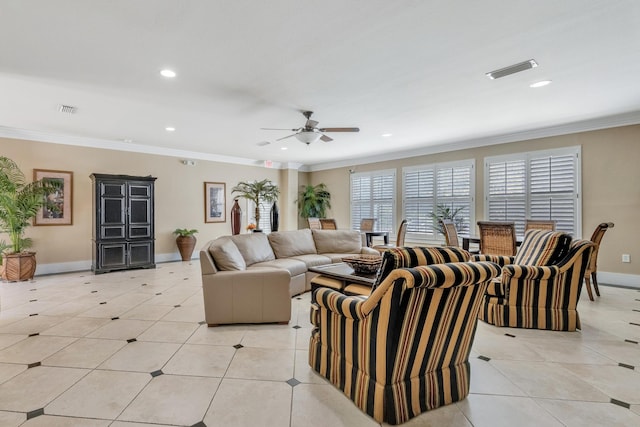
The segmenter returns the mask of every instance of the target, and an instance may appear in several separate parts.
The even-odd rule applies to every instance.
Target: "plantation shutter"
[[[473,165],[466,165],[455,167],[437,167],[437,205],[443,205],[449,207],[453,212],[458,211],[455,221],[457,232],[464,235],[469,235],[472,199],[471,188],[471,177],[473,169]]]
[[[515,221],[517,234],[524,234],[524,218],[539,220],[557,220],[557,230],[564,231],[578,238],[580,233],[579,170],[579,146],[567,149],[563,149],[524,153],[515,156],[488,158],[485,165],[487,196],[486,211],[488,220],[500,220]]]
[[[488,219],[492,221],[514,221],[516,224],[516,230],[517,234],[523,234],[526,215],[526,160],[517,160],[489,163],[485,166],[489,176],[488,193]]]
[[[404,187],[403,191],[404,203],[404,218],[407,219],[407,233],[420,233],[433,235],[433,225],[431,215],[435,208],[434,201],[434,170],[432,168],[404,171],[403,183]]]
[[[577,157],[570,155],[562,156],[549,156],[533,158],[530,161],[531,200],[530,205],[530,219],[552,219],[557,221],[556,228],[563,231],[576,235],[576,220],[575,215],[577,199],[575,196],[576,192],[576,165]]]
[[[353,174],[351,177],[351,224],[353,229],[359,229],[362,218],[376,218],[375,226],[376,230],[382,230],[389,231],[394,229],[395,195],[395,170],[387,170],[368,173]]]
[[[463,162],[446,163],[415,167],[411,167],[403,169],[403,210],[404,218],[408,220],[407,233],[412,234],[411,238],[422,239],[440,239],[437,225],[434,221],[433,213],[437,211],[437,207],[444,207],[454,211],[459,209],[456,226],[460,234],[469,234],[470,224],[474,215],[473,193],[475,192],[474,184],[474,163],[471,159]]]

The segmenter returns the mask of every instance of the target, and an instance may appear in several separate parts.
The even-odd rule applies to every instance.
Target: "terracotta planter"
[[[0,273],[2,279],[10,282],[31,280],[34,276],[36,268],[36,252],[22,252],[24,253],[12,254],[2,254],[3,262]]]
[[[195,247],[197,240],[195,236],[178,236],[176,239],[176,243],[182,259],[182,261],[187,261],[191,260],[191,257]]]

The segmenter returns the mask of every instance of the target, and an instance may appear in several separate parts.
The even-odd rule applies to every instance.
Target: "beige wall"
[[[358,172],[386,169],[396,169],[398,195],[401,194],[402,167],[475,158],[476,166],[476,221],[484,217],[484,176],[483,159],[488,156],[572,146],[582,146],[582,215],[583,237],[589,238],[596,225],[602,222],[614,222],[616,227],[605,234],[599,258],[599,270],[618,273],[640,275],[640,224],[638,220],[640,208],[640,126],[636,125],[610,129],[545,138],[410,158],[314,172],[310,176],[313,185],[324,181],[332,195],[332,216],[336,218],[339,225],[350,224],[350,199],[348,182],[351,168]],[[622,253],[631,254],[631,263],[621,263]],[[396,218],[402,218],[402,201],[398,200]]]
[[[259,180],[267,178],[278,183],[280,170],[198,160],[195,166],[184,166],[179,158],[27,141],[0,138],[0,154],[15,160],[29,180],[32,176],[34,168],[73,171],[73,226],[37,226],[28,228],[27,236],[33,238],[38,264],[65,263],[91,260],[92,212],[92,191],[90,173],[126,174],[157,177],[156,184],[155,212],[156,228],[156,254],[178,255],[173,232],[176,228],[195,228],[200,231],[197,235],[198,245],[221,235],[230,234],[231,228],[228,216],[233,202],[231,190],[240,180]],[[227,223],[204,223],[204,181],[226,183],[227,203]],[[243,208],[243,224],[247,221],[246,202],[240,198],[240,203]],[[286,224],[288,212],[286,208],[281,210]],[[0,234],[0,239],[6,240],[6,236]]]
[[[195,166],[185,166],[175,157],[152,155],[0,138],[0,153],[15,160],[27,176],[31,177],[34,168],[74,171],[73,226],[30,227],[26,234],[34,239],[39,264],[65,263],[91,261],[91,184],[89,176],[93,172],[102,173],[156,176],[156,255],[178,257],[172,232],[176,228],[197,228],[199,244],[230,232],[230,222],[204,224],[203,181],[226,182],[228,216],[232,201],[231,189],[238,181],[268,178],[280,184],[284,194],[280,205],[282,229],[306,227],[306,221],[291,218],[297,211],[294,205],[300,185],[325,183],[332,195],[332,208],[328,215],[337,219],[339,226],[344,227],[350,225],[349,168],[358,172],[394,168],[397,172],[398,193],[400,193],[402,167],[473,158],[476,162],[476,220],[482,219],[484,206],[483,177],[483,158],[488,156],[577,145],[582,146],[583,234],[587,239],[598,222],[613,221],[617,226],[605,235],[599,261],[601,271],[640,275],[640,234],[637,219],[640,206],[640,125],[553,137],[376,163],[309,173],[286,171],[198,160]],[[621,253],[631,254],[631,263],[621,264]],[[247,219],[245,202],[241,199],[244,224]],[[397,207],[397,217],[401,218],[401,203]]]

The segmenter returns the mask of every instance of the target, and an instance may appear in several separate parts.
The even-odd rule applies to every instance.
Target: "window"
[[[485,217],[491,220],[507,220],[516,222],[516,233],[522,235],[524,232],[524,222],[526,218],[543,220],[548,219],[556,220],[558,230],[567,232],[578,238],[581,234],[580,188],[580,146],[553,150],[522,153],[514,155],[491,157],[485,158],[485,188],[486,194]]]
[[[351,225],[353,229],[359,230],[360,224],[362,218],[376,218],[375,229],[387,231],[394,229],[395,198],[396,189],[395,176],[395,170],[385,170],[379,171],[351,174]]]
[[[470,226],[475,220],[474,196],[475,191],[474,160],[467,160],[463,161],[403,168],[403,214],[408,222],[407,232],[413,239],[422,240],[430,240],[439,239],[436,225],[432,213],[436,212],[437,207],[447,208],[453,211],[459,210],[457,217],[461,219],[457,225],[458,232],[462,234],[469,234]]]
[[[265,233],[271,233],[271,228],[270,219],[272,202],[261,202],[259,206],[260,218],[260,223],[256,224],[258,229],[261,229]],[[255,204],[253,201],[247,200],[248,223],[255,223]]]

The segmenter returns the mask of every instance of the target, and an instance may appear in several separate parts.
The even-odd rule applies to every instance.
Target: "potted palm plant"
[[[458,215],[463,211],[463,207],[454,208],[443,204],[437,204],[435,211],[431,212],[431,216],[433,221],[434,226],[441,235],[445,233],[440,222],[441,219],[449,219],[453,221],[455,225],[457,230],[460,230],[464,221],[463,217]]]
[[[260,220],[260,207],[262,203],[267,203],[269,204],[277,199],[279,194],[279,187],[273,183],[269,179],[265,179],[261,181],[247,182],[239,182],[236,186],[232,188],[232,193],[238,193],[240,197],[250,200],[255,204],[255,224],[259,227],[255,230],[259,230]]]
[[[193,253],[197,240],[194,234],[199,231],[196,229],[177,228],[173,233],[177,235],[176,239],[176,243],[181,256],[182,261],[189,261]]]
[[[54,182],[39,180],[28,183],[18,166],[14,161],[6,157],[0,157],[0,232],[9,235],[9,243],[0,240],[0,251],[2,255],[2,260],[0,268],[0,276],[3,280],[12,281],[20,281],[32,279],[35,273],[36,265],[35,252],[26,251],[32,244],[32,240],[24,236],[25,231],[40,209],[46,205],[48,209],[57,210],[56,206],[48,201],[46,195],[55,190],[57,186]]]
[[[330,200],[331,196],[324,182],[316,185],[309,185],[303,186],[299,192],[297,203],[298,203],[299,215],[303,218],[325,218],[327,209],[331,208]]]

